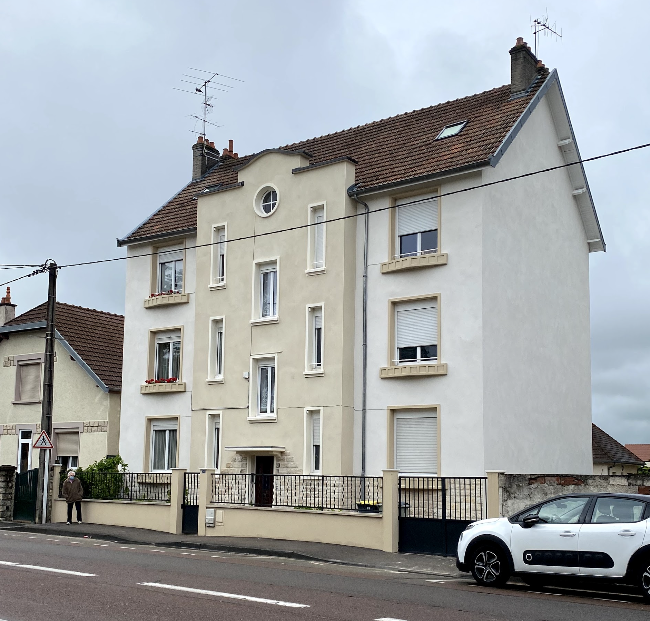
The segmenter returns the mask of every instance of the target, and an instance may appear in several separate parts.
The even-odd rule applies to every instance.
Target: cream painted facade
[[[79,432],[79,446],[78,465],[84,467],[109,455],[117,454],[119,442],[120,410],[120,392],[105,392],[71,355],[60,341],[55,346],[53,426],[54,459],[57,459],[58,433]],[[44,329],[26,331],[17,331],[2,335],[4,339],[0,343],[0,417],[0,463],[20,467],[20,431],[31,432],[28,468],[38,467],[38,450],[30,450],[41,429],[41,402],[16,403],[17,359],[28,355],[35,356],[44,354]]]

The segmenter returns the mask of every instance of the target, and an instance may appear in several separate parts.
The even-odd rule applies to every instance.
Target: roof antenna
[[[562,39],[562,31],[560,28],[560,32],[557,32],[557,27],[555,21],[552,26],[549,23],[548,13],[546,9],[546,16],[532,20],[531,28],[534,35],[534,49],[535,57],[538,58],[538,51],[540,34],[555,36],[557,41],[558,38]]]

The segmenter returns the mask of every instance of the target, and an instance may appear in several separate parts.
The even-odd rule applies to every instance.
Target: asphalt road
[[[0,621],[99,621],[119,619],[196,621],[206,618],[224,620],[294,620],[325,619],[351,621],[473,621],[477,620],[558,621],[583,618],[593,621],[648,620],[650,609],[637,595],[552,588],[539,594],[516,582],[505,589],[481,589],[467,579],[445,579],[435,576],[241,554],[129,545],[86,539],[0,531]]]

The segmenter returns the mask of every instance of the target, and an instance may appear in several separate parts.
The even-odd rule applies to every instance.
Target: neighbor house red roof
[[[634,453],[637,457],[645,462],[650,462],[650,444],[626,444],[625,448]]]
[[[438,173],[484,164],[494,155],[548,76],[548,69],[541,68],[537,79],[525,96],[511,98],[511,86],[507,85],[467,97],[425,108],[334,133],[283,146],[281,150],[306,152],[312,165],[343,157],[352,158],[356,163],[356,183],[360,190],[411,180]],[[161,208],[120,242],[125,243],[143,238],[183,231],[196,228],[196,195],[204,189],[222,185],[227,186],[238,182],[237,169],[254,158],[254,154],[234,159],[225,157],[202,177],[189,183]],[[436,141],[436,137],[445,126],[461,121],[468,121],[463,130],[455,136]]]
[[[90,368],[110,389],[121,390],[122,373],[124,316],[57,302],[55,313],[55,327],[60,334]],[[47,302],[22,314],[7,322],[7,326],[46,321]]]

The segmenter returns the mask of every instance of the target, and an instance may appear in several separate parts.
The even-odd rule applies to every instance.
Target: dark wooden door
[[[16,475],[15,485],[14,508],[14,520],[35,522],[38,479],[39,469],[32,469]]]
[[[274,484],[273,478],[274,456],[256,456],[255,487],[255,506],[272,506],[273,502]]]

